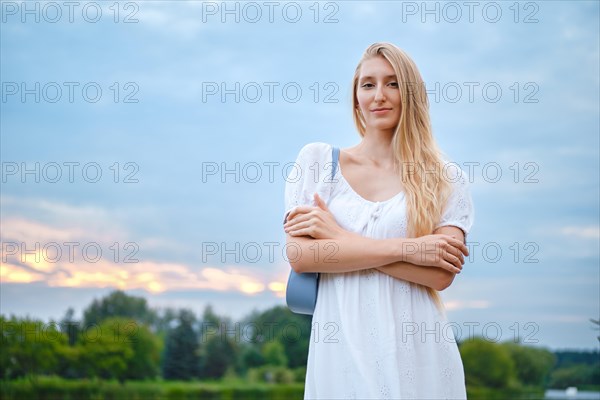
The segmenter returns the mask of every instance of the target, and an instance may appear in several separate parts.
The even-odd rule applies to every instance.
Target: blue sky
[[[277,2],[272,10],[264,2],[140,2],[78,2],[73,9],[28,1],[28,14],[20,2],[2,2],[1,47],[1,140],[2,174],[1,207],[2,237],[1,313],[59,319],[70,305],[78,312],[92,301],[117,287],[147,298],[152,306],[188,307],[199,313],[210,302],[217,312],[237,318],[284,302],[284,289],[289,267],[281,255],[285,238],[281,226],[286,168],[305,144],[318,141],[349,148],[360,141],[351,119],[350,83],[357,61],[371,42],[390,41],[405,50],[418,65],[429,92],[433,130],[442,149],[470,175],[476,222],[470,235],[472,256],[451,287],[442,292],[451,320],[459,324],[463,338],[471,332],[510,340],[518,331],[531,344],[559,348],[598,348],[598,342],[589,319],[600,316],[599,225],[599,6],[597,1],[480,2],[471,10],[462,2]],[[38,242],[41,255],[21,255],[20,244],[33,251]]]

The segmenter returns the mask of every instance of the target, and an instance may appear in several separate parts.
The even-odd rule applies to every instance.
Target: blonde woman
[[[302,148],[296,160],[300,173],[288,178],[285,189],[287,253],[293,269],[298,272],[320,272],[318,296],[312,322],[304,399],[332,399],[349,398],[372,399],[466,399],[463,365],[451,325],[448,321],[438,292],[448,287],[461,270],[468,252],[464,242],[473,222],[474,214],[466,173],[443,157],[433,137],[429,116],[429,105],[422,78],[415,64],[406,53],[392,44],[383,42],[368,47],[358,65],[353,80],[353,118],[362,140],[356,146],[340,150],[338,168],[331,183],[326,183],[331,170],[332,145],[319,142],[309,143]]]

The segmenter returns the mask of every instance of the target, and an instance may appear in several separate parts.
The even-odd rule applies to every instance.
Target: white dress
[[[392,277],[374,269],[344,273],[321,273],[316,307],[313,315],[304,394],[304,399],[466,399],[464,370],[452,328],[444,313],[440,313],[424,287]],[[332,184],[330,180],[331,168],[331,145],[319,142],[306,144],[300,152],[286,182],[285,207],[286,213],[297,205],[314,205],[313,193],[317,192],[325,200],[340,226],[347,230],[376,239],[406,236],[407,223],[404,196],[402,192],[385,201],[376,202],[368,201],[356,193],[344,177],[339,165]],[[446,206],[443,218],[437,226],[454,225],[469,233],[474,216],[467,175],[458,166],[446,170],[455,171],[454,190]]]

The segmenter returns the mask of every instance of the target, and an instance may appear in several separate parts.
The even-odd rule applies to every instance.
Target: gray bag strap
[[[333,184],[333,180],[336,173],[339,159],[339,154],[340,150],[336,147],[332,147],[332,166],[331,181]]]

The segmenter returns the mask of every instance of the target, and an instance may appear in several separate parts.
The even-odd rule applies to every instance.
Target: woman
[[[325,178],[331,171],[331,145],[324,143],[310,143],[303,147],[296,161],[301,171],[285,183],[287,250],[291,265],[298,272],[320,272],[319,292],[313,318],[306,377],[305,398],[334,399],[344,398],[377,399],[466,399],[463,366],[453,333],[437,291],[447,288],[461,269],[468,251],[464,243],[474,216],[466,175],[459,167],[443,159],[431,132],[427,97],[422,79],[413,61],[400,49],[389,43],[375,43],[366,50],[356,69],[353,81],[353,117],[362,140],[358,145],[340,151],[338,169],[331,184]]]

